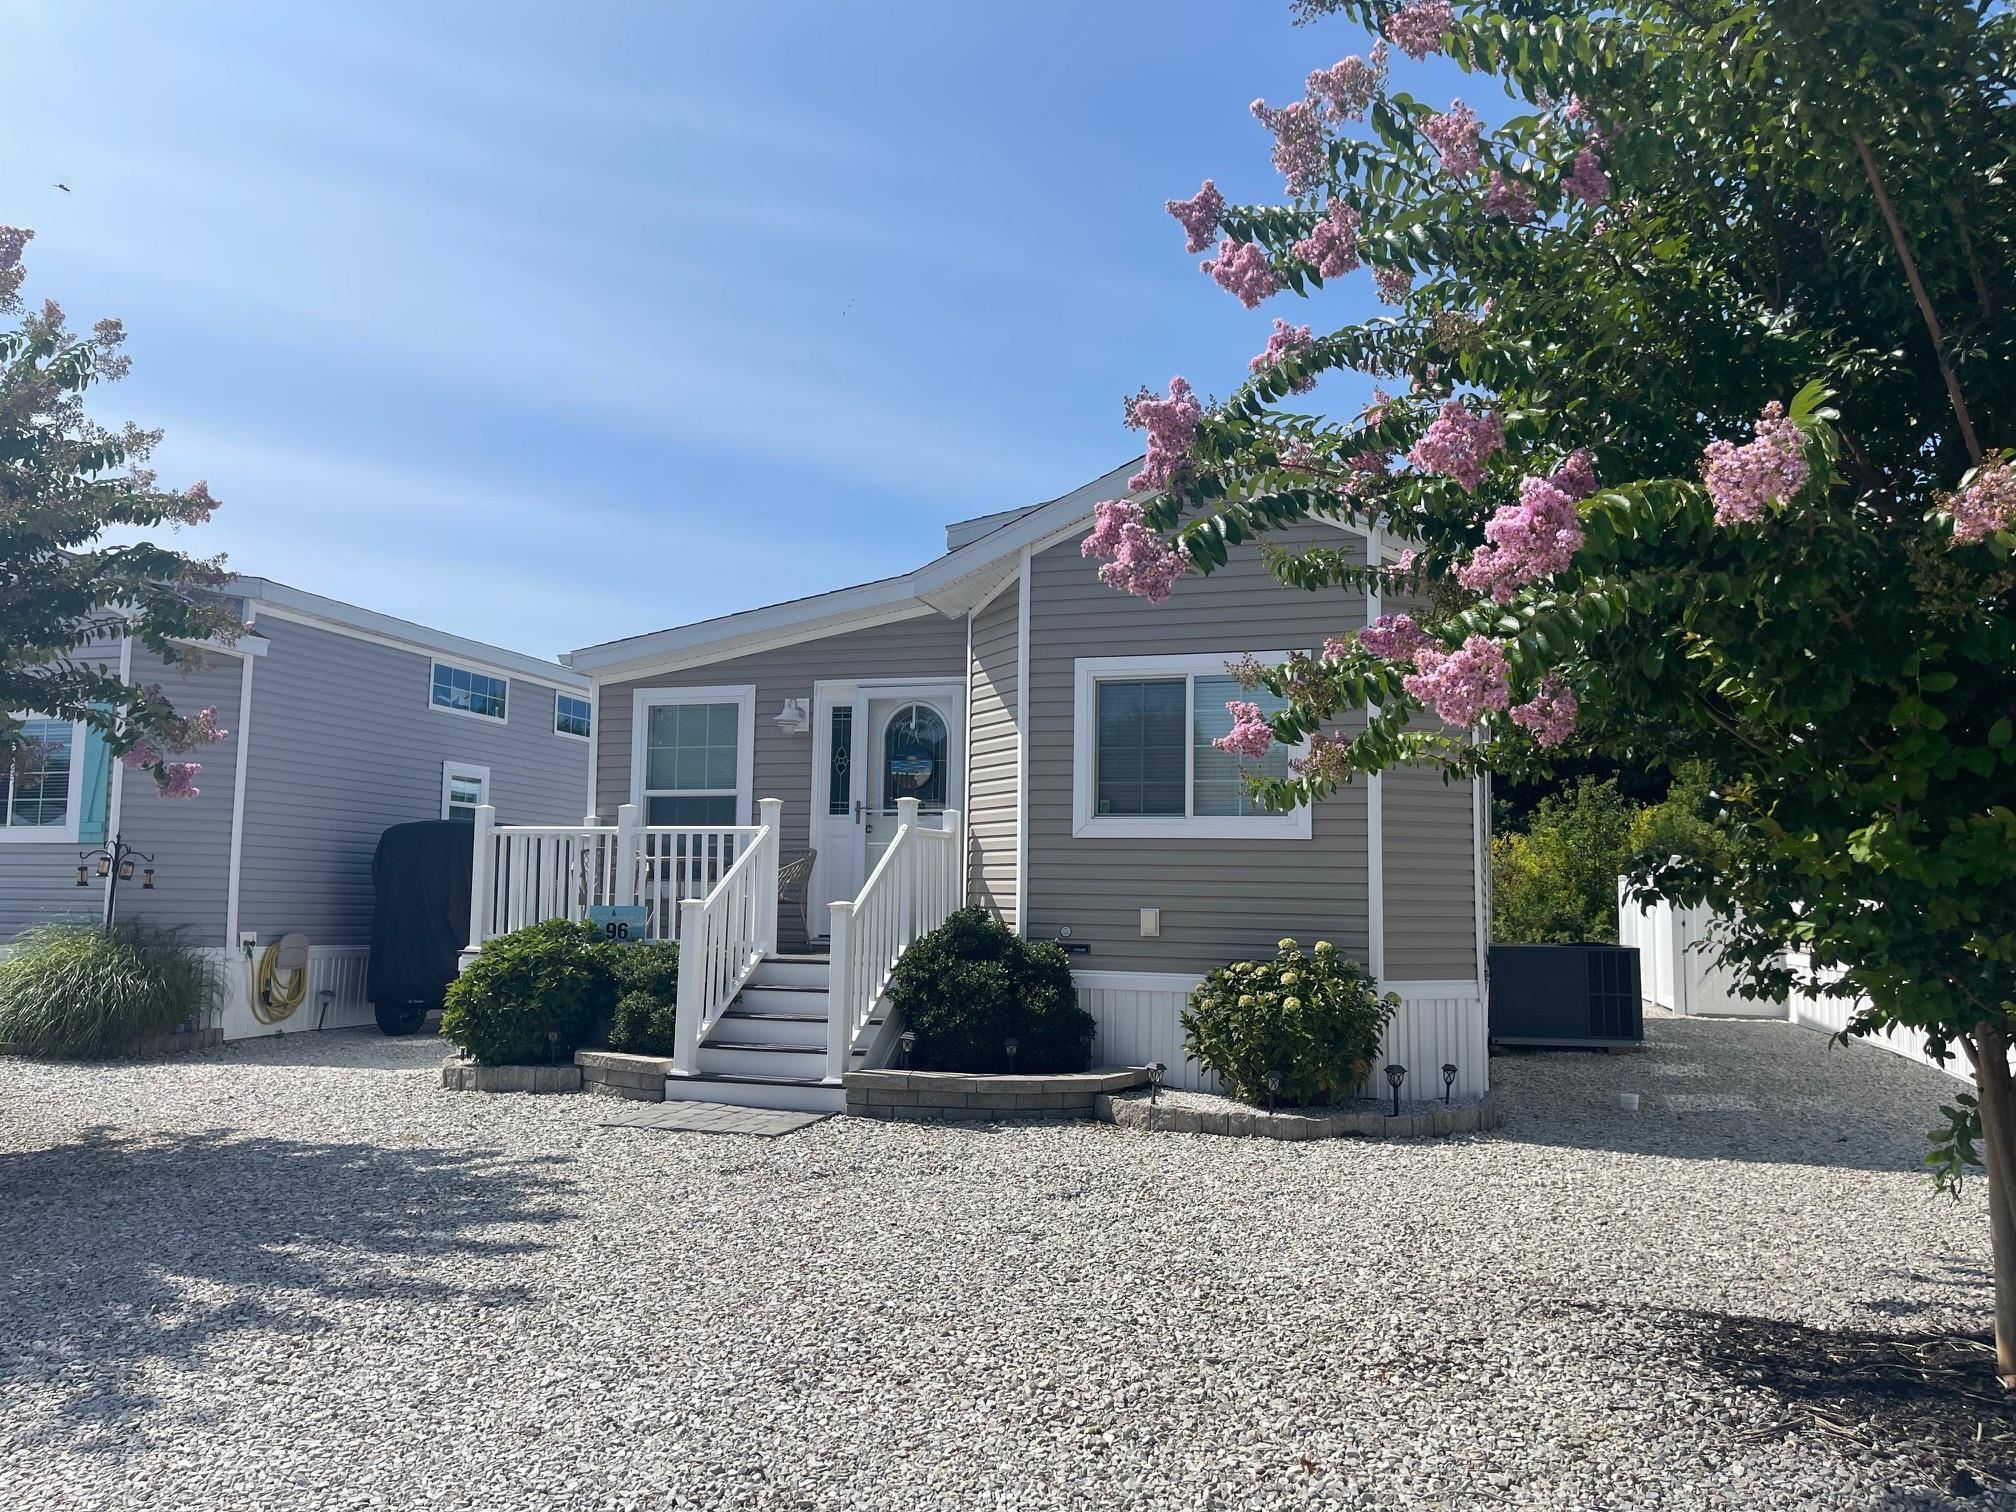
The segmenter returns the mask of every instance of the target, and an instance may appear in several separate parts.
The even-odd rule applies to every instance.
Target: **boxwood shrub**
[[[552,919],[486,941],[466,970],[447,989],[440,1033],[484,1065],[538,1064],[564,1061],[597,1036],[613,1014],[617,989],[611,950],[589,924]]]
[[[1067,958],[1058,944],[1023,940],[978,906],[955,911],[941,926],[915,941],[899,960],[889,985],[891,1006],[917,1038],[909,1064],[920,1069],[999,1073],[1010,1069],[1004,1043],[1011,1037],[1019,1042],[1013,1070],[1030,1074],[1085,1070],[1092,1017],[1078,1006]]]
[[[602,947],[608,951],[619,994],[608,1038],[611,1049],[627,1053],[657,1056],[672,1056],[675,1046],[678,946],[665,941],[621,945],[609,944]]]
[[[56,924],[27,929],[0,962],[0,1041],[27,1053],[72,1058],[98,1058],[130,1052],[150,1035],[171,1031],[207,1017],[221,987],[220,975],[207,955],[186,943],[176,932],[129,921],[108,931],[98,926]]]
[[[1275,1100],[1287,1106],[1325,1105],[1351,1099],[1372,1068],[1383,1032],[1401,1001],[1396,994],[1381,995],[1368,973],[1355,961],[1342,957],[1329,942],[1318,942],[1312,955],[1304,955],[1294,939],[1283,939],[1274,961],[1239,961],[1212,971],[1192,994],[1182,1018],[1186,1055],[1219,1075],[1230,1094],[1257,1105],[1268,1102],[1267,1074],[1276,1071],[1282,1081]]]

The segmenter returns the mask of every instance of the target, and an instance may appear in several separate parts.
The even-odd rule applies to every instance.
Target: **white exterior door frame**
[[[809,887],[811,927],[817,937],[824,937],[827,902],[854,895],[866,879],[867,807],[874,794],[869,702],[908,698],[927,699],[938,706],[948,721],[948,807],[964,806],[966,679],[955,676],[815,681],[812,714],[813,753],[810,791],[811,843],[818,853]],[[850,709],[849,804],[847,814],[830,814],[828,781],[832,766],[833,710]]]

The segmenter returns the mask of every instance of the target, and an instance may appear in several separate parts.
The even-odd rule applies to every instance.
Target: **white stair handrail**
[[[761,800],[761,821],[754,841],[743,850],[704,898],[688,897],[680,902],[678,975],[673,1062],[675,1074],[691,1075],[697,1071],[698,1050],[764,957],[776,950],[778,865],[782,800]]]
[[[963,903],[965,890],[963,817],[958,810],[944,810],[941,829],[922,826],[917,799],[898,799],[898,831],[857,896],[830,905],[827,1080],[837,1083],[850,1067],[854,1050],[870,1027],[898,960],[914,941],[938,926]]]

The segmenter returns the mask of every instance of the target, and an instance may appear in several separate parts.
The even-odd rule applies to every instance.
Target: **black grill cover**
[[[382,833],[372,864],[375,903],[368,972],[368,994],[375,1005],[419,1003],[438,1009],[446,987],[457,975],[459,953],[468,942],[473,863],[473,826],[466,821],[436,820],[395,825]]]

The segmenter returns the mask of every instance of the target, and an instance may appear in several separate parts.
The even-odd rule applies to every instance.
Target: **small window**
[[[591,706],[587,699],[564,693],[556,693],[555,718],[555,731],[560,734],[587,739],[591,732]]]
[[[73,777],[79,752],[78,726],[70,721],[31,718],[22,722],[17,758],[0,771],[0,794],[4,794],[5,806],[0,816],[11,838],[27,838],[23,832],[48,832],[51,839],[64,838],[75,826]]]
[[[442,797],[442,819],[474,822],[477,808],[489,802],[489,771],[486,766],[455,762],[444,762]]]
[[[1264,690],[1245,690],[1225,670],[1229,655],[1084,659],[1076,667],[1073,834],[1080,836],[1306,838],[1312,833],[1307,806],[1281,815],[1262,808],[1247,790],[1247,776],[1288,777],[1297,748],[1276,744],[1258,761],[1221,751],[1212,743],[1232,729],[1231,701],[1252,702],[1270,716],[1287,704]],[[1261,660],[1281,660],[1281,653],[1261,653]]]
[[[744,789],[754,691],[747,696],[672,701],[661,696],[642,707],[640,792],[646,824],[657,826],[723,826],[739,824],[746,809]]]
[[[431,701],[434,708],[500,721],[506,721],[508,684],[506,679],[448,663],[434,662]]]
[[[948,734],[944,719],[928,704],[910,704],[894,712],[883,730],[882,800],[887,810],[894,813],[896,800],[915,797],[925,811],[941,811],[946,807]]]
[[[836,704],[831,710],[829,756],[828,815],[845,816],[851,812],[851,779],[852,705]]]

